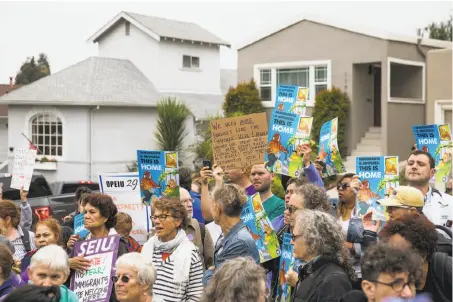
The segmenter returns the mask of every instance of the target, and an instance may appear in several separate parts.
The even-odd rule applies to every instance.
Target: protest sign
[[[80,238],[84,238],[88,235],[89,231],[85,228],[84,223],[84,213],[80,213],[74,217],[74,234],[80,236]]]
[[[287,274],[289,270],[292,266],[294,262],[293,251],[293,246],[291,243],[291,233],[284,233],[282,243],[282,254],[280,260],[279,273],[278,280],[278,289],[277,296],[279,302],[289,302],[291,297],[291,287],[286,281],[285,275]]]
[[[134,172],[130,173],[104,173],[99,176],[100,191],[111,196],[119,212],[123,212],[129,214],[132,219],[132,230],[130,235],[137,241],[142,244],[147,241],[147,235],[150,229],[151,223],[149,215],[150,212],[149,207],[141,202],[139,180],[138,172]]]
[[[380,200],[390,196],[395,189],[399,186],[399,177],[398,156],[380,156],[378,157],[356,157],[356,169],[362,185],[358,191],[356,203],[357,215],[361,217],[372,210],[373,214],[372,219],[384,221],[387,220],[386,209],[377,202]]]
[[[137,150],[138,166],[141,201],[147,206],[151,205],[152,201],[162,197],[174,197],[179,198],[179,177],[178,156],[177,152],[169,151],[159,151]]]
[[[243,209],[241,218],[250,234],[251,234],[257,246],[260,257],[260,262],[263,263],[269,260],[279,257],[281,252],[277,237],[272,225],[262,205],[259,193],[255,193],[254,195],[248,196],[248,200]]]
[[[306,97],[308,94],[308,88],[282,85],[278,87],[276,104],[274,108],[270,122],[269,129],[267,148],[265,155],[265,167],[274,173],[287,175],[293,177],[298,177],[303,167],[303,155],[300,150],[302,145],[309,143],[309,139],[312,125],[313,118],[304,116],[306,107]],[[303,98],[300,101],[299,95]]]
[[[16,189],[20,190],[22,188],[26,191],[30,190],[29,189],[33,173],[37,151],[32,149],[16,149],[14,153],[14,158],[12,178],[10,187]]]
[[[429,152],[435,160],[435,166],[436,172],[434,181],[439,184],[446,183],[451,172],[452,164],[452,155],[453,147],[449,125],[447,124],[441,125],[433,124],[431,125],[413,125],[413,131],[417,147],[417,149]]]
[[[258,113],[243,116],[213,120],[210,122],[212,138],[212,146],[214,162],[219,165],[225,170],[237,168],[242,168],[264,163],[264,155],[266,147],[268,132],[266,113]]]
[[[319,149],[318,158],[323,164],[323,177],[326,177],[346,172],[341,156],[339,152],[337,140],[338,124],[338,118],[336,118],[323,124],[320,130]]]
[[[114,272],[114,265],[117,259],[117,253],[119,245],[120,235],[113,235],[102,238],[76,242],[74,248],[75,252],[75,256],[79,256],[84,255],[85,259],[90,260],[90,269],[86,271],[76,271],[71,280],[71,289],[78,297],[80,302],[108,302],[112,291],[113,283],[111,279]]]

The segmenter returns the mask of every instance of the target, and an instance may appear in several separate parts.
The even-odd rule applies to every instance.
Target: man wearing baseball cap
[[[389,214],[390,220],[398,219],[400,217],[410,212],[415,212],[422,213],[423,208],[424,204],[424,198],[423,193],[419,190],[413,187],[405,186],[400,186],[395,189],[389,197],[380,201],[379,200],[380,204],[386,207]]]

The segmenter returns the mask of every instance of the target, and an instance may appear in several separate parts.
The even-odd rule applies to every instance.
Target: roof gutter
[[[416,45],[418,53],[424,58],[422,59],[426,59],[426,54],[423,50],[421,46],[421,42],[423,38],[423,34],[421,33],[421,29],[417,29],[417,37],[418,35],[417,41],[417,45]]]

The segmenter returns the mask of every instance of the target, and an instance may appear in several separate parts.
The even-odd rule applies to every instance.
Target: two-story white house
[[[194,23],[183,22],[125,12],[121,12],[91,37],[90,41],[98,44],[99,57],[91,57],[67,68],[14,91],[0,98],[0,104],[8,104],[8,169],[11,173],[15,148],[28,148],[28,143],[22,134],[29,138],[40,150],[39,158],[55,159],[56,162],[37,163],[34,169],[43,173],[51,181],[95,180],[101,172],[118,172],[127,171],[127,166],[136,160],[136,149],[158,149],[154,136],[157,114],[156,106],[159,99],[165,96],[176,96],[187,104],[194,115],[186,123],[187,134],[184,143],[185,148],[195,141],[196,123],[220,112],[224,96],[222,86],[228,85],[225,81],[232,79],[231,72],[220,72],[220,47],[230,47],[228,43]],[[187,152],[183,161],[190,166],[192,159]],[[228,79],[221,79],[221,74],[228,75]]]

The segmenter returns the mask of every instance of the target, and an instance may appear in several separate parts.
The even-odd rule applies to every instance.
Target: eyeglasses
[[[164,221],[168,218],[166,217],[174,217],[171,215],[164,214],[156,216],[154,215],[149,217],[153,220],[155,220],[159,219],[160,221]]]
[[[416,286],[414,282],[410,281],[409,282],[405,282],[404,280],[399,278],[394,281],[390,283],[387,283],[381,282],[377,280],[371,281],[372,282],[392,287],[393,290],[399,293],[403,291],[406,286],[407,286],[411,289],[415,287]]]
[[[351,186],[350,183],[338,183],[337,185],[337,189],[338,191],[343,190],[345,190]]]
[[[113,282],[113,283],[117,283],[119,279],[123,283],[128,283],[130,281],[130,277],[125,275],[123,275],[119,277],[117,276],[112,276],[112,278],[111,278]]]
[[[295,234],[291,234],[291,239],[293,242],[297,240],[296,239],[299,237],[302,237],[304,235],[300,234],[296,235]]]
[[[300,209],[292,205],[287,205],[286,208],[290,214],[291,214],[299,210],[300,210]]]

